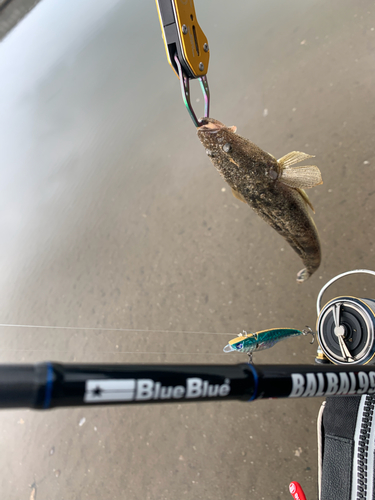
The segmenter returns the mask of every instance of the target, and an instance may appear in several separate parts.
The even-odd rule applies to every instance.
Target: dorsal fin
[[[306,159],[314,157],[314,155],[309,155],[305,153],[297,151],[292,151],[278,160],[277,160],[280,166],[283,167],[289,167]]]

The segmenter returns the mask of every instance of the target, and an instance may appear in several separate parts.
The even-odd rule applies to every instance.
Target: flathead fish
[[[281,234],[303,261],[305,267],[297,275],[297,282],[302,282],[309,278],[319,267],[321,259],[321,251],[318,233],[314,222],[308,211],[309,206],[315,214],[312,204],[304,190],[323,183],[319,168],[315,166],[293,166],[298,163],[313,156],[298,151],[294,151],[277,160],[270,154],[264,151],[248,140],[236,134],[236,127],[227,127],[219,121],[212,118],[203,118],[203,124],[197,129],[198,136],[213,164],[232,189],[233,195],[242,202],[246,203],[264,220],[280,234]]]

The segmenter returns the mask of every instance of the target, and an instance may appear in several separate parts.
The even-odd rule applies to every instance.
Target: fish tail
[[[308,279],[312,274],[307,268],[304,268],[297,273],[297,279],[296,279],[298,283],[302,283]]]
[[[313,259],[310,258],[308,264],[305,260],[305,266],[307,263],[307,267],[302,269],[297,273],[297,277],[296,279],[298,283],[302,283],[312,276],[311,275],[318,269],[321,259],[320,255],[320,251]]]

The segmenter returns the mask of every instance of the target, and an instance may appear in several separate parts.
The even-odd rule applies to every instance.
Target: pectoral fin
[[[295,189],[301,196],[306,204],[310,207],[314,214],[315,214],[315,211],[313,206],[308,196],[304,190],[299,188],[295,188]]]
[[[247,202],[243,196],[237,191],[233,188],[232,189],[232,193],[234,197],[240,201],[245,202],[243,203],[247,203]]]
[[[301,166],[299,167],[284,167],[281,174],[279,180],[285,184],[293,188],[311,188],[315,186],[323,183],[321,172],[317,166]]]
[[[306,159],[314,157],[314,155],[309,155],[305,153],[296,151],[293,151],[284,156],[278,160],[277,160],[280,166],[283,167],[289,167]]]

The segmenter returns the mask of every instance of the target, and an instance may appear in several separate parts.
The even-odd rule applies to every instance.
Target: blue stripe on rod
[[[46,380],[45,393],[44,406],[43,404],[44,409],[46,409],[50,407],[53,385],[54,376],[54,372],[52,364],[48,362],[47,365],[47,373]]]
[[[254,400],[257,396],[258,388],[258,383],[259,381],[258,374],[254,366],[250,363],[248,365],[249,367],[252,371],[254,378],[254,390],[253,394],[249,400],[248,400],[249,402]]]

